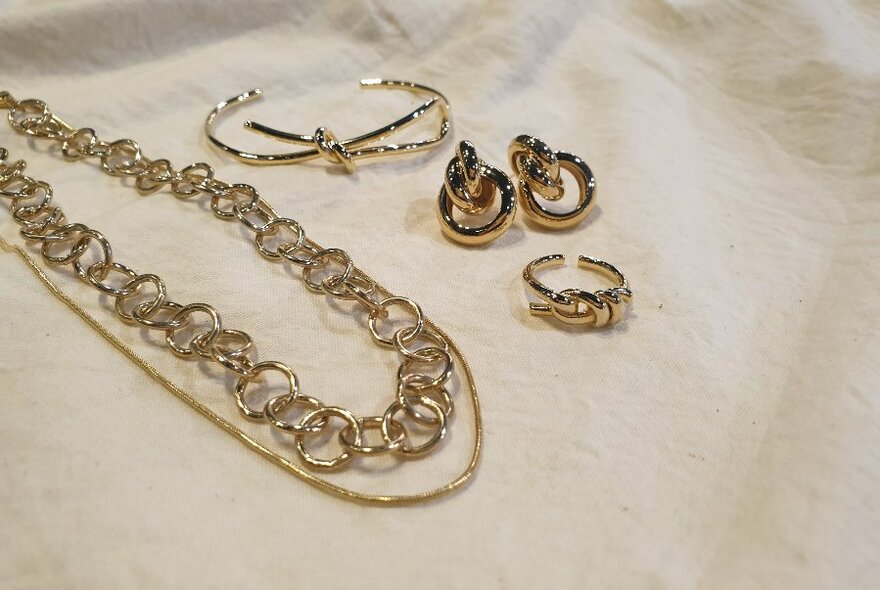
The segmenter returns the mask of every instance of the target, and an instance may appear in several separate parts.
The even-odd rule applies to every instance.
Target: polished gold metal
[[[508,150],[509,163],[519,177],[518,190],[520,203],[527,216],[534,222],[549,229],[562,229],[574,226],[584,220],[589,214],[595,203],[595,195],[596,181],[588,165],[580,158],[567,152],[553,150],[541,140],[529,135],[520,135],[512,140]],[[550,201],[557,201],[563,197],[565,190],[559,169],[564,169],[571,173],[578,185],[578,204],[569,212],[557,212],[549,210],[538,202],[536,195]]]
[[[580,289],[567,289],[556,291],[546,286],[533,275],[536,271],[545,268],[562,266],[566,260],[562,254],[553,254],[538,258],[527,265],[523,272],[523,278],[535,294],[546,303],[530,303],[529,308],[532,315],[551,316],[567,324],[578,325],[587,325],[598,328],[615,324],[622,320],[624,315],[624,304],[629,303],[632,297],[627,279],[616,267],[599,259],[582,255],[578,257],[578,266],[597,273],[616,283],[616,287],[590,292]]]
[[[478,157],[474,147],[469,141],[462,141],[457,146],[456,153],[447,166],[443,183],[438,198],[438,215],[442,232],[451,239],[466,245],[480,245],[491,241],[502,235],[513,223],[516,211],[515,189],[509,177],[499,169],[489,165]],[[469,215],[480,215],[494,205],[496,190],[500,196],[500,208],[495,217],[485,225],[473,227],[464,225],[453,218],[453,209],[457,208]]]
[[[213,167],[199,162],[178,171],[164,161],[147,159],[135,141],[102,142],[92,130],[75,129],[56,116],[39,100],[16,101],[7,93],[0,93],[0,108],[10,108],[8,118],[13,129],[30,136],[51,139],[66,147],[65,158],[97,157],[108,174],[131,177],[150,190],[166,186],[181,199],[199,194],[209,198],[214,215],[223,220],[237,220],[258,237],[273,239],[274,247],[261,241],[257,249],[271,260],[286,259],[305,270],[324,268],[328,274],[310,287],[338,299],[355,300],[371,312],[370,330],[381,345],[396,349],[403,357],[397,376],[404,384],[402,394],[400,384],[381,424],[376,417],[358,418],[351,411],[327,405],[300,392],[294,371],[279,361],[254,362],[251,338],[243,331],[224,328],[220,314],[210,305],[202,303],[183,305],[170,300],[164,282],[154,274],[140,274],[115,260],[108,240],[102,234],[82,224],[67,224],[62,210],[53,204],[51,186],[26,175],[24,161],[8,162],[6,149],[0,148],[0,197],[10,198],[13,218],[22,226],[21,236],[41,244],[41,254],[48,263],[72,265],[75,272],[98,290],[114,298],[113,307],[124,322],[165,332],[166,342],[176,354],[217,362],[236,376],[236,402],[245,417],[263,420],[294,437],[301,460],[309,467],[337,468],[352,458],[317,459],[300,444],[307,437],[326,430],[332,416],[341,417],[347,425],[335,433],[352,457],[394,452],[409,456],[435,450],[445,436],[453,402],[445,387],[456,370],[449,370],[449,362],[460,362],[463,380],[471,392],[476,427],[474,453],[467,468],[453,481],[429,492],[407,496],[374,496],[350,490],[314,476],[262,446],[186,394],[170,387],[177,395],[252,448],[315,486],[347,498],[374,503],[406,503],[436,497],[460,486],[470,477],[478,459],[482,440],[478,400],[467,363],[446,334],[426,318],[414,300],[392,294],[354,264],[343,250],[326,249],[307,237],[297,221],[280,217],[252,186],[228,184],[214,178]],[[272,369],[289,377],[289,391],[269,401],[263,409],[250,407],[245,397],[248,384],[258,380],[259,372]],[[393,303],[412,309],[416,321],[384,337],[379,326]],[[411,441],[410,425],[426,423],[414,417],[415,408],[444,414],[427,442]],[[281,414],[298,404],[306,404],[309,413],[293,424]],[[381,430],[384,443],[364,445],[364,428]],[[178,333],[193,328],[190,342],[179,342]],[[31,265],[53,292],[70,304],[35,267]],[[84,267],[87,252],[92,262]],[[161,378],[143,365],[155,378]]]
[[[427,86],[407,81],[379,79],[365,79],[360,81],[362,88],[400,89],[419,95],[427,95],[431,98],[406,115],[389,124],[367,133],[345,140],[339,140],[334,133],[325,127],[319,127],[313,135],[296,134],[278,130],[250,120],[243,123],[246,130],[280,141],[299,145],[314,146],[310,149],[294,152],[271,154],[258,154],[233,147],[217,138],[214,132],[214,126],[219,115],[261,97],[262,90],[257,88],[218,103],[206,119],[204,127],[206,134],[213,145],[241,162],[258,165],[294,164],[318,158],[343,166],[348,173],[355,171],[355,161],[361,159],[416,152],[428,149],[443,141],[451,128],[450,105],[443,94]],[[440,123],[438,134],[425,140],[397,144],[369,145],[383,140],[408,127],[434,110],[439,113]]]
[[[446,484],[426,492],[410,495],[378,495],[361,493],[335,484],[317,476],[266,447],[242,430],[198,401],[194,395],[176,385],[153,365],[141,357],[54,283],[39,267],[36,261],[20,247],[9,244],[0,236],[0,249],[14,253],[48,290],[51,294],[63,303],[108,342],[176,397],[253,451],[291,474],[316,488],[344,499],[371,505],[383,505],[388,506],[412,504],[431,500],[444,496],[457,489],[469,481],[477,466],[482,448],[482,430],[481,413],[478,396],[469,366],[455,343],[435,326],[430,326],[448,341],[449,348],[461,364],[476,417],[475,443],[468,464],[460,474]],[[296,402],[304,402],[313,399],[301,394]],[[317,426],[313,432],[319,432],[323,426]],[[291,424],[282,421],[280,428]],[[270,407],[267,403],[267,416]]]

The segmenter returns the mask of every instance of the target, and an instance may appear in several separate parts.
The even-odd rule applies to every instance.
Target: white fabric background
[[[365,508],[322,494],[262,460],[151,381],[50,295],[12,254],[0,254],[2,412],[0,416],[0,586],[7,588],[313,587],[592,588],[869,588],[880,577],[879,270],[880,220],[880,8],[872,1],[425,2],[24,1],[0,2],[0,86],[19,98],[39,97],[75,126],[92,126],[105,138],[135,137],[150,157],[212,162],[225,180],[254,183],[279,210],[298,219],[321,243],[346,248],[360,265],[398,292],[412,297],[461,344],[473,367],[485,411],[486,450],[475,480],[459,493],[433,504],[397,509]],[[66,163],[44,143],[31,144],[2,124],[0,142],[50,184],[69,217],[106,232],[120,261],[166,278],[174,300],[214,303],[228,323],[254,335],[262,358],[279,358],[296,366],[306,391],[370,414],[389,402],[395,358],[371,345],[359,317],[308,292],[281,268],[262,261],[237,228],[163,192],[146,198],[89,165]],[[222,127],[223,137],[247,140],[236,124],[247,116],[303,133],[326,124],[343,137],[385,123],[417,103],[404,93],[360,92],[355,81],[364,76],[404,77],[440,88],[453,102],[454,140],[471,139],[488,162],[506,168],[506,147],[513,135],[529,132],[587,159],[598,177],[598,206],[586,224],[565,234],[546,233],[519,221],[503,238],[482,249],[463,249],[442,238],[434,215],[435,196],[454,142],[423,156],[364,163],[354,176],[341,175],[323,163],[275,168],[248,168],[208,150],[201,123],[213,103],[259,84],[267,97]],[[596,255],[617,264],[631,279],[636,299],[629,319],[611,332],[568,331],[528,314],[520,272],[529,259],[552,252]],[[182,385],[234,418],[227,386],[116,321],[91,291],[54,268],[48,273],[117,334]],[[447,449],[424,461],[385,471],[349,471],[346,482],[377,492],[422,489],[459,469],[469,446],[467,411],[461,411]],[[548,276],[555,286],[590,284],[590,277],[570,268]],[[12,220],[3,215],[0,236],[21,245]]]

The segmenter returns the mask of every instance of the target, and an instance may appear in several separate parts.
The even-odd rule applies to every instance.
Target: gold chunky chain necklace
[[[9,109],[8,120],[14,130],[30,136],[55,140],[68,160],[96,158],[105,172],[113,176],[134,177],[137,190],[145,194],[167,187],[178,198],[206,197],[216,218],[239,222],[251,232],[260,255],[272,261],[290,263],[301,269],[302,279],[310,290],[363,306],[369,312],[367,326],[376,344],[396,351],[403,357],[397,372],[395,396],[382,415],[360,417],[351,411],[300,392],[298,375],[287,364],[277,361],[253,362],[253,339],[245,332],[224,327],[218,310],[206,303],[179,304],[169,298],[164,280],[154,274],[142,274],[115,260],[110,243],[102,233],[79,223],[67,223],[62,209],[54,204],[51,185],[26,175],[24,160],[9,161],[7,149],[0,148],[0,195],[11,199],[10,209],[24,239],[38,243],[43,260],[53,265],[70,265],[81,279],[114,299],[115,312],[124,322],[163,332],[174,355],[200,358],[217,363],[235,375],[234,399],[245,419],[262,421],[293,436],[301,464],[312,470],[340,469],[357,457],[392,453],[414,458],[436,451],[447,434],[455,403],[446,386],[458,370],[470,393],[475,422],[474,445],[469,464],[455,480],[428,492],[403,496],[365,494],[333,484],[268,449],[185,393],[179,396],[257,451],[311,484],[350,499],[387,504],[413,502],[449,493],[469,479],[478,461],[482,438],[478,397],[467,362],[454,342],[423,314],[421,307],[410,298],[395,295],[354,265],[350,255],[340,248],[325,248],[309,238],[297,220],[280,216],[250,184],[229,184],[216,178],[214,168],[201,161],[178,170],[166,159],[148,159],[134,140],[101,141],[92,128],[76,129],[54,115],[43,101],[32,99],[17,101],[7,92],[0,92],[0,109]],[[262,407],[253,407],[247,388],[267,372],[278,372],[287,380],[288,391],[271,399]],[[335,421],[342,452],[331,458],[320,458],[309,450],[309,439],[319,433],[327,433]],[[399,306],[412,317],[410,324],[386,335],[381,328],[391,306]],[[45,283],[57,291],[45,275],[34,267]],[[414,431],[429,431],[417,441]],[[114,342],[127,354],[131,350]]]

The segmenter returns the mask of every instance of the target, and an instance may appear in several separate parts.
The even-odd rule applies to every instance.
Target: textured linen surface
[[[399,588],[870,588],[880,577],[880,430],[878,426],[880,242],[880,9],[874,0],[831,1],[433,2],[34,1],[0,2],[0,85],[18,98],[39,97],[75,126],[94,127],[104,139],[135,138],[151,158],[211,162],[223,180],[253,183],[278,210],[301,221],[315,240],[350,251],[357,263],[399,294],[411,296],[460,344],[472,365],[485,412],[485,453],[473,482],[445,500],[407,508],[366,508],[323,494],[258,457],[152,381],[49,293],[14,254],[0,252],[2,410],[0,414],[0,588],[328,587]],[[66,162],[44,141],[29,142],[1,124],[0,142],[50,184],[69,217],[107,233],[117,260],[164,277],[176,302],[205,301],[219,308],[225,323],[254,335],[261,359],[280,359],[297,368],[305,392],[366,414],[378,412],[392,397],[395,356],[371,344],[361,315],[309,292],[286,269],[261,260],[237,224],[221,223],[195,202],[178,201],[164,191],[146,197],[92,165]],[[246,116],[303,134],[325,124],[344,137],[384,124],[418,103],[407,93],[358,90],[357,79],[374,76],[416,80],[444,91],[453,105],[454,140],[470,139],[488,162],[507,170],[506,145],[515,134],[530,133],[587,159],[598,179],[598,205],[586,223],[566,233],[543,232],[521,219],[500,239],[485,248],[465,249],[442,238],[435,216],[436,194],[455,141],[422,155],[364,163],[348,176],[326,164],[249,168],[210,150],[201,132],[202,119],[217,101],[260,85],[266,98],[229,117],[219,130],[230,142],[278,149],[238,128]],[[545,277],[555,287],[601,284],[572,265],[580,252],[609,260],[629,275],[635,294],[631,315],[612,331],[568,330],[528,314],[520,270],[532,258],[559,251],[570,265]],[[225,381],[212,369],[173,358],[154,335],[124,326],[95,294],[60,268],[47,273],[126,343],[218,411],[240,423]],[[446,448],[426,459],[384,469],[352,469],[334,479],[372,493],[416,491],[441,483],[464,465],[472,416],[460,390],[458,408]],[[9,215],[1,215],[0,236],[23,244]],[[285,448],[260,425],[249,431]]]

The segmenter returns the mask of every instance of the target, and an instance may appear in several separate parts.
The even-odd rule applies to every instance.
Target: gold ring
[[[561,254],[553,254],[538,258],[529,263],[523,271],[523,278],[535,294],[546,303],[530,303],[529,307],[531,315],[551,316],[567,324],[578,325],[589,325],[593,327],[602,327],[615,324],[623,319],[624,311],[623,305],[631,300],[632,296],[627,279],[616,267],[599,259],[582,255],[578,257],[578,266],[597,273],[616,283],[614,287],[591,292],[580,289],[567,289],[556,291],[548,287],[534,277],[534,272],[542,268],[562,266],[566,258]]]

